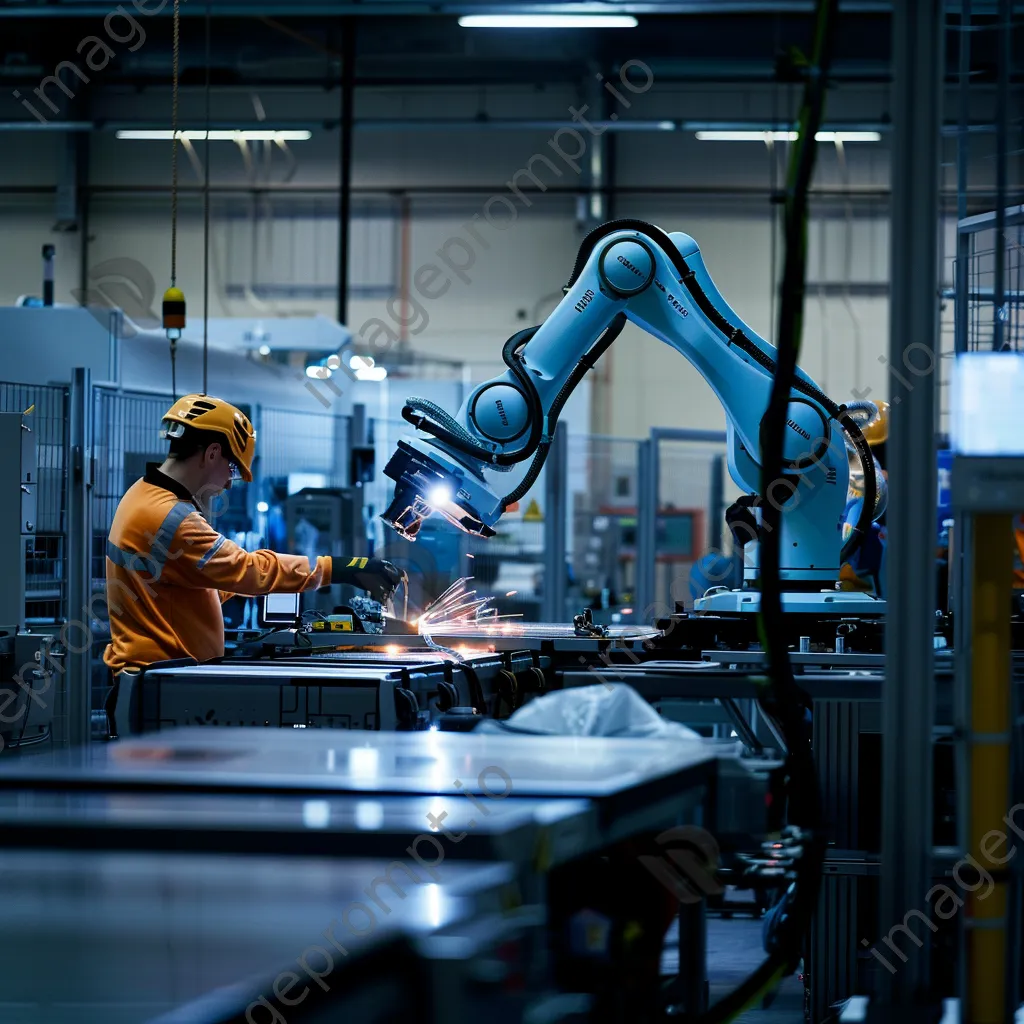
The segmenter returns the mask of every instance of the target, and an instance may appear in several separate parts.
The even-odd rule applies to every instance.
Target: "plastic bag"
[[[575,687],[553,692],[533,700],[514,713],[504,724],[517,731],[549,735],[649,738],[699,738],[699,734],[679,723],[668,721],[661,717],[648,702],[628,684],[601,684],[584,687]],[[476,728],[477,732],[503,732],[503,724],[486,721]]]

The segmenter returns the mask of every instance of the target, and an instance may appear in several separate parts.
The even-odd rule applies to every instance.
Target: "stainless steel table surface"
[[[491,801],[484,816],[463,796],[334,796],[326,797],[225,795],[195,794],[32,790],[0,790],[0,848],[34,848],[260,854],[265,855],[388,858],[406,857],[407,848],[421,835],[438,836],[449,859],[512,863],[521,873],[544,870],[594,850],[599,841],[595,808],[588,801],[531,799]]]
[[[403,896],[383,883],[391,864],[384,861],[220,857],[185,854],[110,853],[28,850],[0,852],[0,871],[11,883],[0,900],[0,1018],[7,1024],[138,1024],[205,996],[209,1015],[191,1009],[186,1017],[195,1024],[229,1018],[228,1009],[240,1016],[255,999],[272,997],[274,982],[293,971],[311,995],[320,999],[322,990],[303,974],[297,960],[303,955],[341,996],[344,977],[357,986],[369,959],[390,961],[389,985],[401,984],[400,950],[414,945],[443,929],[455,929],[484,915],[499,914],[513,873],[508,865],[441,864],[417,883],[398,870],[392,872]],[[335,974],[327,974],[327,961],[313,946],[330,952]],[[368,897],[366,889],[381,880],[374,891],[388,912]]]
[[[583,737],[450,733],[431,731],[404,733],[192,727],[0,765],[0,789],[37,788],[264,794],[446,796],[468,800],[480,813],[508,798],[587,799],[595,806],[601,828],[608,837],[672,823],[672,817],[700,806],[716,773],[721,747],[700,739],[612,739]]]

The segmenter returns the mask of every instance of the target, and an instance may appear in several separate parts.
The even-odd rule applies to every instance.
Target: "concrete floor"
[[[712,916],[707,923],[708,963],[708,979],[712,1003],[728,993],[750,973],[764,958],[761,936],[762,921],[745,916],[724,919]],[[737,1024],[803,1024],[803,982],[794,975],[784,981],[774,1001],[768,1009],[753,1009],[737,1019]],[[673,974],[678,963],[678,947],[670,943],[674,931],[674,925],[662,961],[663,973]]]

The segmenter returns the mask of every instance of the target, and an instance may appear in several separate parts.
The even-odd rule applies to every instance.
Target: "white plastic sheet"
[[[559,690],[535,699],[514,713],[506,722],[512,728],[528,732],[553,735],[646,738],[699,738],[699,734],[679,723],[664,720],[631,686],[624,684],[597,684],[592,686]],[[502,726],[484,721],[475,731],[500,731]]]

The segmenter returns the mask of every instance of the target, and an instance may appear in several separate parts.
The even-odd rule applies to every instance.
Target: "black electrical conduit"
[[[560,414],[567,400],[585,375],[620,334],[626,322],[625,314],[616,315],[591,348],[577,363],[555,397],[548,415],[545,432],[543,406],[536,385],[518,357],[518,352],[537,332],[539,325],[524,330],[509,338],[503,347],[502,358],[523,386],[530,409],[531,434],[525,446],[512,453],[496,453],[476,441],[454,418],[435,404],[423,399],[410,398],[402,409],[402,416],[407,422],[463,453],[488,463],[503,466],[510,466],[526,460],[535,453],[534,460],[524,477],[512,492],[500,500],[503,509],[515,503],[528,492],[535,482],[547,458]]]
[[[792,390],[800,384],[796,375],[804,297],[808,195],[816,154],[815,136],[822,120],[827,77],[839,0],[819,0],[816,4],[814,51],[806,71],[797,142],[791,153],[785,211],[785,259],[780,304],[777,356],[768,406],[763,419],[761,451],[762,472],[761,487],[765,533],[761,547],[761,600],[757,626],[768,661],[768,678],[760,680],[759,705],[780,727],[787,746],[788,815],[790,824],[801,827],[802,854],[796,862],[796,877],[788,915],[778,926],[776,947],[745,981],[698,1018],[698,1024],[716,1024],[733,1019],[748,1005],[772,991],[779,980],[796,969],[817,906],[826,849],[821,792],[811,744],[807,712],[809,699],[796,683],[785,638],[780,555],[781,507],[770,500],[772,488],[784,471],[784,438]],[[869,524],[875,501],[874,485],[871,493],[865,493],[862,514]],[[869,451],[863,456],[866,484],[870,467],[871,485],[876,483]]]
[[[729,345],[733,345],[757,362],[767,373],[775,375],[776,362],[740,330],[725,319],[697,282],[695,273],[663,230],[642,220],[629,218],[608,222],[596,228],[584,238],[567,287],[572,287],[582,272],[594,249],[602,239],[617,231],[632,230],[648,235],[660,246],[679,274],[682,282],[703,314],[724,337]],[[794,376],[791,388],[811,398],[842,426],[854,444],[864,468],[865,478],[865,496],[858,522],[841,555],[841,563],[846,563],[866,537],[872,521],[877,499],[877,483],[874,460],[862,431],[844,406],[839,406],[814,385]]]

